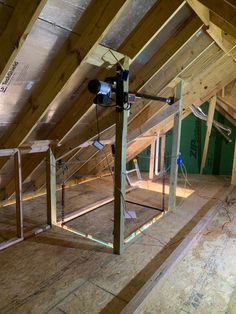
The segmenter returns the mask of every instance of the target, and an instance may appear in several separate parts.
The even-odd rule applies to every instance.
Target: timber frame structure
[[[189,106],[193,104],[199,106],[206,101],[210,102],[207,123],[207,130],[201,166],[201,174],[204,169],[213,121],[214,111],[217,110],[234,124],[236,119],[236,20],[236,8],[235,1],[189,0],[156,0],[145,1],[121,0],[81,0],[74,6],[71,0],[65,8],[62,0],[58,1],[54,0],[0,0],[0,38],[3,43],[0,55],[0,85],[1,131],[0,174],[3,178],[0,183],[1,207],[15,202],[17,209],[17,239],[10,243],[19,242],[24,238],[22,228],[22,201],[38,195],[47,194],[47,225],[43,227],[42,231],[58,224],[56,200],[57,183],[62,176],[67,186],[109,174],[109,169],[115,166],[115,207],[114,252],[120,254],[127,239],[124,239],[123,221],[125,186],[125,164],[150,145],[154,151],[153,137],[159,133],[162,138],[161,170],[163,170],[165,135],[173,126],[174,132],[170,178],[170,196],[168,210],[175,210],[176,191],[178,166],[176,160],[179,155],[181,121],[191,113]],[[116,115],[115,108],[96,108],[93,103],[93,97],[87,89],[87,82],[92,79],[101,80],[115,72],[115,65],[124,61],[124,56],[128,56],[125,67],[129,68],[129,90],[166,97],[173,96],[179,100],[171,106],[160,103],[139,101],[131,107],[130,114],[126,110]],[[103,151],[98,151],[91,145],[98,136],[105,145]],[[14,173],[10,171],[11,163],[7,155],[15,154],[16,167]],[[234,158],[232,177],[232,185],[236,182],[236,163]],[[111,147],[116,139],[117,143],[115,165]],[[78,213],[71,213],[64,217],[70,219],[89,209],[84,208]],[[46,159],[46,170],[41,170]],[[63,12],[61,17],[54,12]],[[128,84],[123,87],[128,91]],[[150,177],[154,176],[151,170]]]

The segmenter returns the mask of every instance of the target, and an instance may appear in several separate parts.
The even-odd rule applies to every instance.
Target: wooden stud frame
[[[55,157],[51,148],[49,148],[47,153],[46,162],[46,180],[47,200],[47,224],[51,226],[57,224],[57,219],[56,198],[56,161]]]
[[[144,230],[145,230],[163,216],[165,212],[160,213],[135,231],[126,238],[124,236],[124,224],[125,194],[135,188],[131,188],[126,191],[125,187],[126,175],[126,156],[127,134],[128,110],[124,110],[116,113],[116,148],[115,171],[115,178],[114,197],[107,198],[96,203],[66,215],[64,221],[56,221],[56,191],[54,191],[56,186],[56,160],[51,150],[48,151],[47,164],[47,183],[48,205],[48,216],[49,222],[63,228],[72,233],[98,243],[106,247],[112,248],[115,254],[122,254],[124,250],[125,244],[132,240]],[[114,239],[113,243],[109,243],[96,238],[89,234],[87,234],[73,228],[66,226],[66,223],[100,207],[113,201],[114,199]],[[175,114],[175,142],[173,143],[172,154],[179,155],[179,149],[181,121],[182,105],[183,81],[180,81],[176,87],[176,98],[178,99],[173,106]],[[176,165],[172,166],[172,175],[171,177],[174,184],[171,191],[171,203],[175,205],[177,178],[177,167],[176,158],[173,159]],[[125,57],[122,61],[125,69],[129,69],[129,58]],[[128,93],[128,82],[123,82],[123,91]],[[164,151],[165,136],[163,139],[163,149]]]
[[[179,156],[180,143],[181,131],[182,109],[183,85],[183,81],[181,80],[176,87],[176,91],[175,96],[179,101],[179,107],[177,112],[174,117],[174,129],[173,136],[171,161],[170,180],[169,200],[168,209],[169,210],[175,211],[176,209],[176,194],[177,180],[178,168],[177,159]]]
[[[2,149],[4,150],[0,150],[0,157],[10,156],[14,156],[14,160],[15,182],[16,204],[16,233],[17,237],[14,238],[0,244],[0,250],[4,249],[12,245],[20,242],[24,240],[23,233],[23,220],[22,199],[22,175],[21,158],[20,151],[17,149]]]
[[[7,248],[12,245],[20,242],[27,238],[38,234],[50,229],[51,225],[56,224],[56,167],[56,162],[53,154],[51,149],[49,148],[47,152],[46,172],[47,180],[47,224],[43,226],[34,229],[30,231],[23,235],[23,208],[22,204],[23,200],[22,193],[22,174],[21,157],[21,153],[19,149],[13,148],[15,149],[4,149],[0,150],[0,157],[14,156],[15,185],[15,193],[16,215],[16,229],[17,237],[9,240],[0,244],[0,250]],[[27,152],[28,153],[35,153],[34,149]],[[23,153],[26,153],[24,150]]]
[[[128,114],[128,110],[121,110],[116,112],[116,139],[115,162],[115,175],[114,198],[114,237],[113,252],[116,254],[122,254],[124,247],[124,221],[125,203],[125,199],[126,167],[126,156],[127,136]],[[117,107],[122,107],[126,106],[124,97],[125,93],[129,93],[129,79],[125,80],[127,81],[118,82],[116,88],[117,88],[116,101]],[[125,57],[122,61],[123,66],[123,70],[129,71],[129,58]]]

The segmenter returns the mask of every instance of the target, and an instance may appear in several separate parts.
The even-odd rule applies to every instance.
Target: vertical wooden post
[[[22,199],[22,174],[21,157],[20,152],[18,149],[17,151],[14,155],[14,159],[15,177],[15,187],[16,207],[16,223],[17,237],[19,238],[23,238],[23,218]]]
[[[233,163],[232,170],[231,183],[232,185],[236,185],[236,140],[235,142],[234,152]]]
[[[47,223],[48,225],[52,225],[56,223],[57,221],[56,199],[56,162],[55,157],[50,147],[47,152],[46,163],[46,178],[47,198]]]
[[[166,139],[166,135],[164,134],[161,139],[161,157],[160,164],[160,168],[162,172],[166,169],[164,169],[165,167],[165,149]]]
[[[149,179],[152,180],[154,176],[154,170],[155,154],[155,142],[154,140],[151,144],[150,158],[149,165]]]
[[[202,174],[205,166],[208,149],[210,136],[212,128],[213,121],[215,109],[216,103],[216,96],[214,96],[210,99],[209,106],[207,120],[207,127],[205,139],[203,154],[201,162],[200,174]]]
[[[169,199],[168,210],[176,211],[176,194],[177,180],[178,168],[177,159],[179,155],[180,142],[181,134],[181,120],[183,100],[182,101],[183,89],[183,81],[180,81],[176,87],[175,98],[179,99],[179,107],[178,111],[175,115],[174,117],[173,138],[172,146],[171,161],[170,180]]]
[[[126,155],[127,133],[128,111],[126,110],[116,111],[116,138],[115,161],[115,176],[114,199],[114,237],[113,252],[116,254],[122,254],[124,247],[124,222],[125,200],[125,192],[126,170]],[[121,107],[125,106],[124,93],[128,93],[129,89],[128,85],[128,79],[125,81],[118,81],[116,88],[116,104]],[[129,58],[125,57],[121,62],[122,62],[124,70],[129,71]]]

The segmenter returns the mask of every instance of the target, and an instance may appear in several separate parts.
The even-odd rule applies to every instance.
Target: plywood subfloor
[[[180,199],[178,210],[174,213],[169,213],[129,244],[123,256],[114,256],[110,250],[88,240],[82,239],[60,228],[56,228],[0,252],[0,313],[119,313],[122,309],[175,248],[184,236],[188,233],[214,202],[210,198],[226,188],[227,181],[223,178],[204,176],[190,176],[191,188],[184,190],[184,182],[178,191]],[[196,285],[199,269],[204,272],[204,261],[201,257],[208,257],[207,253],[202,253],[200,246],[196,246],[195,252],[187,262],[184,260],[175,267],[180,267],[169,279],[169,283],[162,294],[161,304],[158,290],[154,293],[151,307],[145,309],[146,313],[178,313],[174,309],[187,302]],[[78,193],[70,200],[72,206],[66,212],[74,210],[77,205],[92,203],[102,197],[111,195],[112,185],[108,177],[89,184],[90,190],[89,197]],[[214,241],[221,238],[226,242],[220,246],[227,245],[227,255],[231,254],[231,263],[226,263],[228,258],[222,258],[221,269],[231,268],[224,273],[233,273],[235,268],[232,261],[235,260],[235,240],[232,232],[225,235],[221,234],[215,237],[210,234],[202,238],[202,245],[204,249],[214,250]],[[224,282],[226,277],[212,277],[208,286],[209,290],[222,282],[222,286],[217,295],[222,297],[222,307],[233,306],[233,283],[236,279],[232,276],[226,292]],[[95,216],[91,214],[89,224],[83,227],[88,228],[88,232],[94,231]],[[213,301],[209,293],[210,304],[207,300],[207,292],[201,300],[202,306],[206,301],[210,310]],[[188,274],[192,274],[191,280],[185,277],[184,266],[180,264],[185,262],[188,269]],[[167,306],[170,301],[170,297],[167,293],[172,283],[171,298],[173,306],[169,311]],[[96,228],[100,227],[105,237],[112,231],[106,230],[100,222]],[[161,184],[149,183],[153,190],[161,188]],[[225,211],[217,218],[222,222],[226,221]],[[39,212],[45,210],[42,200],[42,206],[38,203]],[[103,215],[102,220],[107,219],[110,225],[109,216]],[[200,306],[196,309],[196,313],[203,313]],[[234,229],[234,222],[226,227]],[[218,273],[218,267],[211,270]],[[143,182],[142,189],[146,186]],[[186,294],[182,293],[185,288]],[[197,262],[193,258],[198,258]],[[216,308],[212,305],[212,310]],[[172,245],[168,245],[171,241]]]

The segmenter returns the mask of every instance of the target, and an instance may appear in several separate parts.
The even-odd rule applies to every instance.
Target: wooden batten
[[[182,116],[183,94],[183,81],[182,81],[176,86],[176,90],[175,97],[180,100],[179,101],[179,106],[178,111],[175,115],[174,118],[173,137],[172,144],[171,159],[170,180],[169,202],[168,206],[168,210],[173,211],[177,210],[176,209],[176,193],[177,181],[178,167],[177,160],[179,156],[180,150],[181,125]]]

